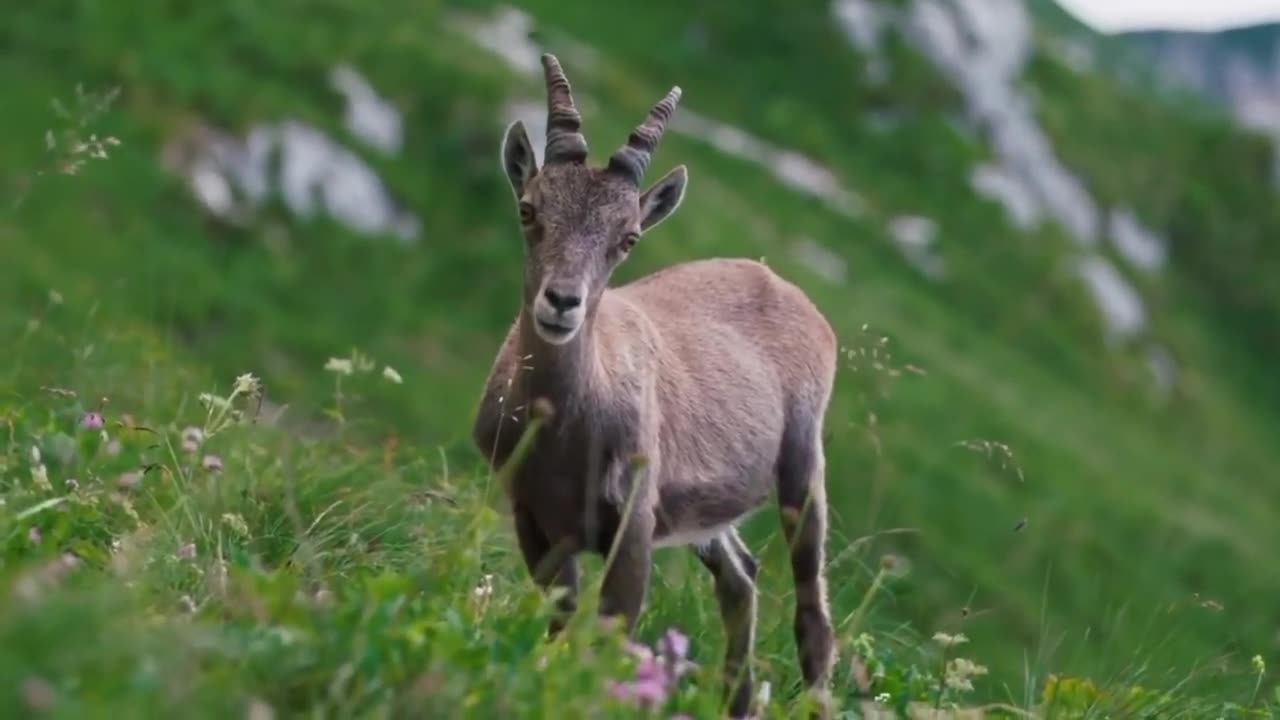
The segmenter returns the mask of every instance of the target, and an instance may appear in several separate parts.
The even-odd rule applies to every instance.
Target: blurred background
[[[79,371],[116,404],[153,393],[172,367],[203,382],[254,372],[267,386],[264,417],[297,434],[324,436],[334,381],[326,362],[366,355],[394,368],[404,382],[373,384],[345,410],[365,438],[439,450],[457,473],[480,471],[469,424],[492,358],[519,305],[521,249],[514,206],[498,160],[505,125],[523,118],[540,155],[546,117],[538,53],[556,52],[572,81],[594,162],[602,162],[673,83],[685,95],[648,175],[651,181],[679,162],[691,169],[686,203],[617,272],[618,283],[684,259],[727,255],[760,258],[807,290],[833,322],[845,351],[827,426],[834,556],[862,539],[906,571],[882,613],[925,630],[962,627],[994,672],[1016,678],[1031,657],[1060,652],[1064,663],[1128,664],[1138,651],[1190,658],[1278,657],[1280,576],[1270,563],[1280,540],[1280,149],[1280,7],[1274,2],[1078,0],[825,0],[805,3],[668,0],[618,6],[583,0],[334,0],[206,3],[45,0],[10,6],[0,27],[0,201],[0,329],[12,356],[34,323],[59,312],[81,328],[65,354],[0,361],[0,391],[18,397]],[[867,574],[835,568],[831,593],[846,611],[866,592]],[[97,337],[127,338],[132,354],[94,355]],[[765,512],[747,530],[755,538],[774,532],[776,519]]]

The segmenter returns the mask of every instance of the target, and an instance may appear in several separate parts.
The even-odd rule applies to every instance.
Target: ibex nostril
[[[581,297],[571,292],[559,292],[551,288],[544,289],[544,295],[547,301],[558,311],[563,313],[573,309],[581,304]]]

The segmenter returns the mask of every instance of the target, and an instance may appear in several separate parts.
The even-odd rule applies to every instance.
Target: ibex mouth
[[[535,318],[535,323],[538,335],[544,340],[553,344],[561,344],[571,339],[578,329],[578,325],[564,325],[545,321],[540,318]]]

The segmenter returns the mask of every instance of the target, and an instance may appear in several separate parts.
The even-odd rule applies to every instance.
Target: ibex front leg
[[[562,543],[554,546],[538,526],[531,512],[518,504],[514,509],[515,533],[527,568],[536,583],[545,590],[562,588],[566,591],[556,602],[557,611],[548,628],[548,635],[554,637],[563,629],[576,608],[576,596],[578,588],[578,569],[573,547]]]
[[[644,603],[648,588],[652,557],[652,537],[655,521],[652,511],[647,507],[633,507],[629,513],[619,512],[619,522],[606,556],[607,565],[601,591],[601,614],[607,616],[621,616],[626,634],[631,635]]]

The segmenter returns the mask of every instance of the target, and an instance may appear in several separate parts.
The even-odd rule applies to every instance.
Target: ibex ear
[[[522,121],[517,120],[510,125],[505,134],[502,151],[503,166],[516,197],[521,197],[527,184],[537,173],[538,169],[535,155]]]
[[[641,230],[645,231],[661,222],[673,213],[681,203],[684,196],[688,175],[686,166],[680,165],[670,171],[640,196],[639,202],[641,214]]]

